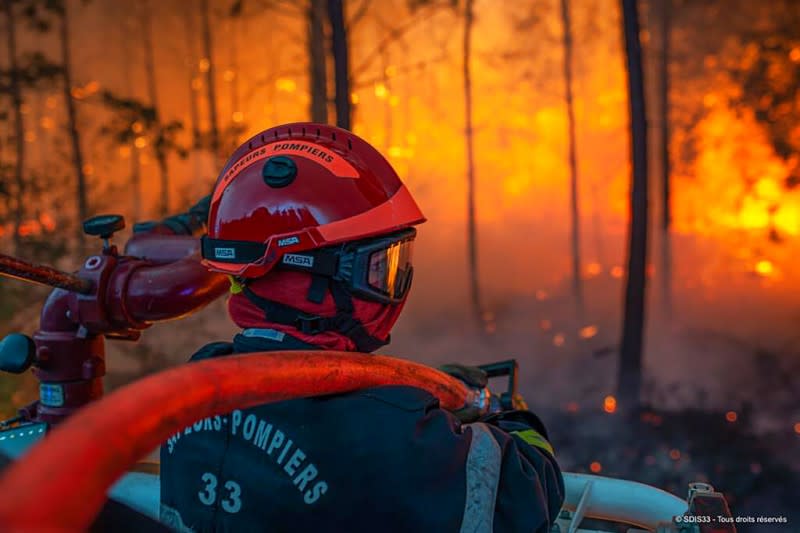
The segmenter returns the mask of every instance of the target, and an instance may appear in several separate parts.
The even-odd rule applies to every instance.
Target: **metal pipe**
[[[92,287],[91,282],[74,275],[44,265],[40,265],[0,253],[0,275],[62,289],[83,294],[91,293]]]

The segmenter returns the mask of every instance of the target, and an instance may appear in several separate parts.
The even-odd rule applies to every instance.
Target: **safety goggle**
[[[416,229],[410,228],[386,236],[349,243],[343,245],[284,254],[277,266],[287,269],[302,271],[328,277],[346,283],[351,292],[367,299],[384,303],[397,303],[403,301],[407,294],[413,278],[412,253]],[[247,241],[219,241],[204,236],[202,246],[204,258],[212,258],[218,262],[241,264],[258,260],[266,253],[266,245]]]

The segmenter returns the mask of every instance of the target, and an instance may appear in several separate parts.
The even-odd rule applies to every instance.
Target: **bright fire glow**
[[[604,400],[604,411],[607,413],[612,414],[616,412],[617,408],[617,402],[615,397],[611,395],[607,395]]]
[[[756,263],[755,268],[755,272],[762,276],[768,277],[774,272],[774,268],[772,263],[767,260],[761,260]]]

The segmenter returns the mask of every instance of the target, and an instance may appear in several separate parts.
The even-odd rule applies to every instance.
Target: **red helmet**
[[[422,223],[425,219],[410,193],[386,159],[370,144],[346,130],[316,123],[294,123],[269,129],[251,138],[237,149],[226,164],[215,185],[209,212],[208,233],[203,242],[203,262],[209,269],[242,278],[262,277],[286,257],[301,257],[295,254],[336,244],[388,234]]]

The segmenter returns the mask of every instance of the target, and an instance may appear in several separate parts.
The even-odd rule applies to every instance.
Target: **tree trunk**
[[[82,222],[88,218],[88,206],[86,178],[84,172],[83,155],[81,145],[80,134],[77,123],[77,112],[71,92],[72,88],[72,76],[69,43],[69,15],[67,9],[67,4],[65,1],[60,18],[60,42],[62,58],[62,79],[65,103],[67,112],[67,125],[68,133],[72,147],[73,157],[76,179],[77,221],[76,233],[78,252],[80,256],[84,255],[85,245]]]
[[[470,291],[471,303],[476,319],[480,325],[483,319],[482,306],[480,295],[477,256],[477,232],[476,228],[475,187],[474,143],[473,124],[472,84],[471,75],[471,42],[474,19],[473,6],[473,0],[465,0],[465,11],[462,60],[463,64],[463,80],[465,111],[465,134],[466,156],[467,186],[467,236]]]
[[[209,114],[211,145],[214,161],[216,167],[221,167],[221,160],[222,156],[220,148],[220,138],[218,124],[215,79],[215,70],[213,58],[213,50],[212,35],[210,25],[210,13],[209,0],[202,0],[201,10],[202,20],[203,53],[208,62],[208,69],[206,73],[206,84]]]
[[[327,75],[325,45],[324,22],[326,15],[326,9],[324,0],[311,0],[308,12],[308,43],[310,92],[311,96],[310,111],[311,121],[326,124],[328,120],[328,114]]]
[[[141,178],[141,173],[139,148],[135,146],[135,143],[131,143],[131,164],[130,185],[132,190],[133,212],[134,221],[140,221],[142,218],[142,201]]]
[[[349,70],[349,52],[345,22],[343,0],[328,0],[328,15],[332,33],[332,51],[334,62],[335,88],[336,126],[347,130],[351,130],[351,110]]]
[[[131,205],[131,216],[134,223],[142,220],[141,175],[140,168],[139,149],[135,145],[136,135],[133,135],[129,142],[130,156],[130,172],[128,182],[128,190],[130,195]],[[133,62],[131,56],[132,49],[126,44],[122,44],[122,76],[123,84],[131,93],[131,97],[134,98],[136,93],[130,66]],[[126,33],[132,31],[124,21],[120,30]]]
[[[622,0],[622,6],[627,65],[631,135],[631,154],[633,170],[631,193],[628,261],[623,326],[618,373],[618,397],[622,408],[634,412],[639,407],[642,378],[642,357],[645,308],[648,219],[647,131],[641,46],[639,39],[639,25],[636,0]]]
[[[660,100],[662,116],[661,125],[661,148],[663,209],[662,214],[662,231],[669,232],[672,220],[670,185],[671,164],[669,150],[670,136],[669,74],[671,19],[671,0],[661,0],[662,7],[661,20],[660,93]]]
[[[14,253],[19,255],[21,247],[21,237],[20,230],[25,214],[25,193],[26,189],[24,177],[25,155],[25,133],[24,118],[22,112],[22,94],[20,82],[20,73],[17,61],[16,24],[11,0],[4,0],[3,4],[7,23],[7,49],[10,73],[9,86],[15,125],[14,133],[16,153],[14,172],[15,191],[14,196],[14,222],[13,235]]]
[[[568,139],[568,161],[570,173],[570,184],[571,234],[572,270],[574,297],[580,313],[583,313],[583,295],[581,273],[580,215],[579,210],[578,171],[577,166],[575,120],[573,97],[573,75],[572,66],[573,48],[569,0],[561,0],[561,12],[563,28],[563,35],[565,95],[565,101],[567,113]]]
[[[671,165],[669,149],[670,137],[669,71],[670,51],[671,13],[671,0],[661,0],[661,29],[660,80],[661,136],[662,192],[662,266],[661,270],[662,290],[662,299],[667,316],[671,316],[672,304],[672,260],[671,237],[670,233],[672,217],[671,204]]]
[[[190,10],[186,10],[185,14],[186,26],[185,24],[186,33],[185,33],[187,52],[188,81],[190,113],[191,147],[191,155],[195,176],[202,176],[203,174],[201,163],[197,152],[201,147],[200,117],[199,113],[198,92],[194,85],[195,76],[197,71],[197,56],[194,39],[196,35],[195,16],[194,12]]]
[[[159,211],[162,216],[166,216],[170,211],[169,171],[168,158],[163,147],[163,143],[161,127],[162,120],[159,106],[153,46],[152,17],[151,11],[152,5],[149,0],[145,0],[139,6],[146,81],[149,103],[155,113],[155,120],[154,137],[152,144],[155,157],[158,163],[160,182],[160,194]]]
[[[387,97],[383,100],[384,112],[384,152],[387,154],[392,145],[393,137],[393,111],[391,103],[392,84],[390,76],[388,74],[388,67],[390,66],[389,53],[388,49],[384,49],[381,53],[382,82],[387,91]]]

